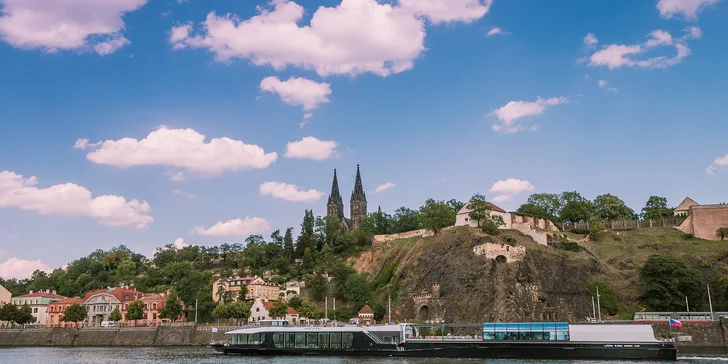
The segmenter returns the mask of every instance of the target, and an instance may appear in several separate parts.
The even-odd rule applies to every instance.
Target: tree
[[[0,321],[14,322],[15,318],[17,315],[18,310],[18,306],[12,303],[6,303],[1,306],[0,307]]]
[[[270,235],[271,241],[282,248],[284,244],[284,239],[282,235],[281,237],[280,229],[277,229]]]
[[[286,231],[284,236],[283,253],[285,258],[287,259],[289,263],[293,263],[294,244],[292,236],[292,232],[293,228],[289,227]]]
[[[122,315],[118,307],[115,307],[109,315],[108,319],[113,322],[117,322],[122,320]]]
[[[131,260],[127,259],[119,263],[116,269],[116,274],[119,280],[126,281],[132,279],[136,276],[136,263]]]
[[[485,220],[490,219],[490,215],[492,209],[490,205],[487,201],[485,196],[479,193],[473,195],[468,204],[469,209],[471,210],[468,214],[471,220],[477,221],[477,226],[480,227]]]
[[[34,322],[37,320],[32,314],[32,308],[27,304],[23,304],[25,305],[19,307],[16,312],[15,316],[12,321],[16,322],[16,323],[21,325]]]
[[[314,274],[308,281],[307,279],[306,285],[309,297],[313,300],[317,302],[323,301],[327,293],[328,283],[326,278],[319,274]]]
[[[455,216],[460,211],[465,204],[465,203],[455,199],[452,199],[448,201],[447,200],[446,204],[451,210]]]
[[[656,196],[650,196],[643,209],[641,215],[643,219],[648,220],[658,220],[668,218],[674,217],[674,209],[668,208],[667,201],[666,197]]]
[[[663,312],[667,311],[672,312],[684,309],[685,296],[692,302],[702,302],[702,284],[698,273],[676,258],[664,255],[651,255],[639,272],[639,276],[642,287],[642,298],[650,310]]]
[[[136,300],[127,306],[125,317],[126,321],[134,321],[134,324],[136,324],[136,321],[145,318],[145,310],[144,303],[140,300]]]
[[[455,214],[451,208],[444,202],[435,200],[430,198],[426,200],[424,205],[420,207],[421,220],[424,227],[431,230],[436,233],[443,228],[454,225],[455,221]]]
[[[574,200],[566,203],[561,211],[561,216],[560,214],[561,221],[576,223],[577,222],[588,221],[592,217],[594,210],[594,206],[590,201],[586,200],[582,201],[578,200]]]
[[[371,296],[368,283],[364,277],[355,273],[349,275],[344,285],[343,296],[350,305],[358,309],[362,307],[370,300]]]
[[[596,218],[598,219],[611,221],[612,220],[626,220],[634,218],[636,215],[634,211],[626,205],[624,201],[617,197],[611,194],[604,194],[596,197],[593,202]]]
[[[546,193],[536,193],[529,196],[527,203],[521,206],[517,211],[520,215],[521,214],[538,218],[554,220],[558,220],[563,206],[562,199],[559,195]]]
[[[248,236],[245,240],[246,244],[246,246],[255,245],[261,245],[265,244],[265,241],[262,235],[256,234]]]
[[[405,207],[400,207],[394,212],[392,224],[392,229],[394,233],[398,233],[410,231],[417,230],[421,229],[421,224],[420,219],[419,212]]]
[[[302,301],[299,308],[295,308],[301,317],[312,319],[318,319],[324,316],[322,311],[318,309],[318,307],[313,304],[306,301]]]
[[[287,312],[288,305],[287,304],[284,300],[280,299],[280,300],[276,301],[274,305],[268,310],[268,316],[272,319],[284,319]]]
[[[728,227],[722,227],[718,229],[717,228],[716,234],[721,240],[722,242],[728,235]]]
[[[159,311],[159,317],[162,319],[169,319],[173,321],[177,320],[182,313],[182,304],[178,297],[177,293],[174,291],[172,291],[167,298],[163,307]]]
[[[315,233],[315,219],[312,210],[306,210],[305,213],[304,218],[301,224],[301,232],[297,239],[295,249],[296,253],[296,257],[302,258],[304,253],[307,248],[315,249],[316,238]]]
[[[241,285],[238,293],[238,297],[237,300],[240,301],[244,301],[247,299],[248,291],[247,285]]]

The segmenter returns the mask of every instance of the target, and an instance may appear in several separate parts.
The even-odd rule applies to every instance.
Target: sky
[[[306,208],[323,215],[335,168],[347,211],[358,163],[371,210],[393,211],[401,206],[416,208],[427,198],[465,200],[479,191],[506,210],[514,211],[533,193],[577,190],[588,198],[611,192],[639,212],[650,195],[665,196],[673,207],[688,195],[702,204],[728,202],[728,123],[724,113],[728,90],[728,0],[563,1],[533,0],[244,0],[0,0],[0,277],[24,278],[37,269],[51,270],[96,250],[122,245],[149,256],[161,245],[211,245],[243,241],[248,235],[299,226]]]

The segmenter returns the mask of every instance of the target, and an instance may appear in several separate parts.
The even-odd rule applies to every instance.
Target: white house
[[[270,320],[271,318],[269,315],[269,309],[273,307],[274,303],[264,299],[256,298],[251,308],[251,316],[248,322],[255,322],[263,320]]]
[[[473,210],[469,208],[469,204],[465,204],[456,215],[456,222],[455,226],[467,226],[478,227],[478,222],[470,218],[469,213]],[[499,216],[504,220],[505,225],[500,227],[502,229],[510,229],[512,224],[511,218],[511,214],[507,212],[501,208],[489,202],[487,202],[491,209],[491,217]]]

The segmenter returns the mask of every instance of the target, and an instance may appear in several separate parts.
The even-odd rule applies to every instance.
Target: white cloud
[[[618,90],[616,88],[612,87],[608,87],[608,82],[604,80],[599,80],[598,83],[599,87],[605,89],[609,92],[618,92]]]
[[[183,238],[179,237],[172,243],[172,247],[173,245],[175,249],[182,249],[186,247],[190,246]]]
[[[191,233],[199,235],[221,237],[246,236],[254,234],[260,234],[270,230],[271,224],[264,219],[256,217],[247,217],[244,219],[233,219],[226,222],[219,222],[207,229],[199,226],[192,229]]]
[[[180,190],[181,189],[176,189],[172,191],[172,193],[177,195],[188,199],[192,199],[196,198],[196,195],[192,193],[188,193]]]
[[[141,229],[147,227],[154,219],[148,215],[150,207],[146,201],[140,202],[136,199],[128,201],[123,197],[111,195],[103,195],[92,198],[91,191],[81,186],[70,183],[56,185],[46,188],[37,188],[38,181],[36,177],[23,178],[23,176],[10,171],[1,171],[0,176],[0,207],[15,207],[25,210],[35,211],[41,214],[47,214],[65,216],[83,216],[95,219],[102,224],[110,226],[130,226]]]
[[[537,131],[538,125],[527,127],[522,125],[516,124],[517,120],[524,117],[542,114],[547,108],[568,102],[568,99],[563,97],[556,97],[545,99],[538,97],[536,101],[531,102],[525,101],[510,101],[504,106],[493,111],[488,115],[495,115],[503,123],[493,125],[492,129],[496,131],[501,131],[507,133],[513,133],[525,130]]]
[[[278,94],[281,98],[283,102],[289,105],[302,106],[304,111],[311,110],[317,108],[320,104],[329,102],[328,96],[332,93],[329,83],[319,83],[303,78],[290,77],[287,81],[281,81],[276,77],[267,77],[261,81],[260,86],[261,90]]]
[[[584,44],[588,47],[594,47],[598,43],[598,39],[596,37],[593,33],[588,33],[584,38]]]
[[[620,45],[614,44],[608,45],[597,51],[588,57],[590,66],[605,66],[610,69],[614,69],[626,66],[630,67],[653,68],[666,68],[678,64],[685,58],[691,54],[686,42],[689,39],[699,39],[702,35],[702,31],[697,27],[690,27],[685,29],[687,34],[675,40],[669,32],[661,30],[657,30],[650,33],[646,42],[642,44],[628,45]],[[648,51],[664,46],[674,47],[676,51],[675,57],[658,56],[645,59],[636,59],[635,56],[641,55]]]
[[[424,50],[425,29],[423,21],[407,10],[388,4],[380,4],[375,0],[344,0],[336,7],[321,6],[314,12],[308,25],[303,25],[304,8],[293,1],[283,0],[272,0],[273,10],[258,6],[259,14],[249,19],[242,19],[230,14],[219,16],[213,12],[208,15],[199,34],[188,36],[173,43],[175,49],[190,47],[206,49],[215,54],[217,61],[227,62],[237,58],[251,60],[256,66],[271,66],[278,71],[288,66],[315,70],[320,76],[335,75],[354,75],[369,73],[386,76],[411,69]]]
[[[488,37],[489,37],[497,35],[506,35],[510,33],[504,31],[500,28],[498,27],[494,27],[485,35]]]
[[[713,174],[722,168],[728,167],[728,154],[725,155],[725,156],[717,158],[714,161],[707,169],[708,174]]]
[[[297,185],[279,182],[264,182],[259,187],[260,196],[271,196],[275,198],[281,199],[294,202],[311,202],[319,200],[325,193],[312,189],[306,191]]]
[[[687,20],[697,20],[697,13],[709,6],[717,3],[721,0],[659,0],[656,6],[659,11],[661,16],[668,19],[680,14]]]
[[[303,119],[300,124],[299,127],[302,128],[307,124],[309,124],[313,116],[313,114],[309,112],[310,113],[306,113],[303,115]]]
[[[0,264],[0,278],[9,279],[13,278],[16,279],[21,279],[30,278],[33,272],[40,270],[49,273],[53,272],[51,268],[40,260],[33,261],[21,259],[13,257]]]
[[[175,49],[179,49],[184,48],[184,44],[181,42],[189,37],[189,35],[192,30],[192,24],[184,24],[179,26],[173,27],[170,34],[169,42],[175,46]]]
[[[136,10],[145,4],[148,0],[118,0],[110,1],[86,0],[0,0],[0,38],[14,47],[24,49],[39,49],[52,53],[61,50],[79,50],[94,49],[98,54],[107,55],[130,43],[122,34],[125,26],[123,19],[125,14]]]
[[[379,193],[390,189],[395,187],[396,185],[396,184],[388,182],[378,186],[374,191],[374,193]]]
[[[532,191],[536,188],[528,181],[510,178],[506,180],[500,180],[493,184],[489,192],[496,194],[496,195],[492,200],[495,202],[511,201],[516,195],[526,192]]]
[[[335,155],[338,143],[332,140],[328,141],[322,141],[314,137],[304,137],[302,140],[288,143],[284,156],[288,158],[310,159],[315,160],[325,160]]]
[[[205,143],[206,136],[192,129],[171,129],[164,126],[152,132],[143,139],[125,138],[117,140],[108,140],[94,144],[89,144],[80,140],[75,143],[94,149],[87,154],[87,159],[97,164],[110,165],[122,168],[149,165],[160,165],[184,169],[189,173],[207,177],[218,175],[226,171],[244,171],[257,168],[266,168],[278,159],[275,152],[267,153],[259,146],[228,138],[214,138]],[[173,181],[185,180],[185,174],[179,171],[169,172]]]
[[[493,0],[399,0],[400,6],[404,9],[412,12],[418,15],[427,17],[434,24],[454,22],[458,22],[469,23],[484,17],[491,7]]]
[[[598,81],[599,87],[604,88],[607,84],[608,83],[604,80],[600,80]]]

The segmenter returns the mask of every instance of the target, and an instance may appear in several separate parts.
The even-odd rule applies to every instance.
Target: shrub
[[[581,249],[577,242],[563,242],[562,245],[564,249],[565,250],[575,252],[579,252]]]
[[[497,235],[501,232],[500,231],[498,227],[499,226],[497,222],[491,219],[487,219],[483,221],[482,232],[491,235]]]
[[[684,241],[685,240],[690,240],[694,238],[694,235],[689,233],[685,234],[683,236]]]
[[[573,229],[569,232],[576,234],[585,235],[590,233],[590,231],[586,229]]]
[[[597,281],[593,281],[588,283],[588,289],[591,295],[596,297],[596,293],[597,287],[599,288],[600,302],[601,307],[607,310],[608,314],[612,316],[616,315],[619,311],[619,304],[617,298],[611,290],[605,283]]]

